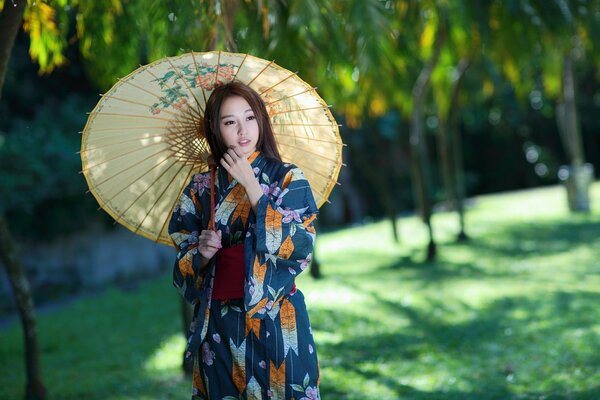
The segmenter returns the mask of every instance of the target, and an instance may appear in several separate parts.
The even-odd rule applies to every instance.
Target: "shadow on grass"
[[[465,244],[459,243],[450,243],[443,246],[465,246],[473,248],[503,257],[522,259],[523,257],[552,255],[572,251],[574,247],[589,245],[600,238],[600,221],[582,221],[581,223],[571,222],[552,223],[548,222],[533,222],[525,224],[514,224],[506,226],[491,227],[486,233],[484,238],[480,240],[476,238]]]
[[[486,268],[473,262],[468,261],[464,262],[450,261],[445,259],[432,262],[420,262],[409,256],[405,256],[398,259],[389,261],[376,268],[376,276],[383,273],[393,275],[401,274],[401,279],[411,281],[418,287],[425,288],[443,284],[447,284],[455,280],[471,279],[476,280],[478,279],[483,280],[499,278],[504,279],[511,279],[515,277],[514,271],[503,269]],[[344,277],[351,277],[352,275],[345,272]],[[368,277],[364,278],[368,280],[372,278]],[[448,249],[444,249],[441,251],[448,251]]]
[[[373,298],[378,305],[388,310],[391,319],[403,318],[409,321],[407,328],[397,332],[380,328],[370,315],[336,310],[333,319],[316,318],[318,330],[334,331],[340,326],[349,327],[343,340],[337,343],[324,343],[319,348],[321,360],[338,360],[339,364],[331,367],[354,375],[366,385],[368,381],[376,381],[403,399],[599,399],[600,387],[594,379],[600,369],[600,357],[596,351],[600,346],[600,339],[593,329],[600,320],[600,293],[592,292],[573,293],[561,291],[535,296],[517,296],[498,299],[479,309],[464,305],[466,318],[454,323],[448,316],[452,313],[444,302],[431,300],[428,305],[419,309],[388,300],[376,292],[364,289],[359,285],[344,280],[342,283]],[[416,370],[424,376],[437,376],[440,380],[433,386],[442,390],[421,391],[407,383],[411,379],[403,379],[403,374],[414,377]],[[324,398],[349,399],[365,398],[350,390],[325,381],[323,385]],[[443,382],[448,375],[455,378],[462,390],[457,390]],[[386,367],[373,369],[373,364]],[[361,327],[373,327],[365,332]],[[385,321],[380,321],[379,326],[385,326]]]
[[[465,243],[452,242],[439,244],[440,259],[432,262],[421,261],[423,250],[417,249],[407,249],[408,254],[394,260],[384,260],[375,270],[380,271],[411,271],[416,275],[412,277],[428,284],[462,278],[511,278],[515,274],[508,269],[486,268],[476,262],[453,262],[444,257],[444,252],[460,249],[471,253],[469,258],[475,260],[479,257],[488,260],[497,259],[522,261],[530,257],[546,257],[571,252],[580,247],[597,253],[600,260],[600,243],[596,243],[600,237],[600,221],[582,221],[581,223],[573,222],[563,222],[559,224],[547,222],[508,225],[491,227],[482,238],[472,238]],[[357,260],[371,260],[379,256],[376,252],[361,252],[357,256]],[[589,268],[585,268],[585,274],[593,273]],[[600,262],[596,271],[600,272]],[[576,273],[575,276],[584,277]]]

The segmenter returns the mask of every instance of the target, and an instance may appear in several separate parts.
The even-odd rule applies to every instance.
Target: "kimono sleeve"
[[[168,231],[178,251],[173,269],[173,284],[187,301],[194,304],[200,295],[200,288],[205,271],[201,267],[201,255],[198,250],[198,240],[203,224],[199,198],[204,190],[202,183],[197,174],[181,194],[179,201],[174,208],[169,224]]]
[[[249,316],[263,319],[265,314],[277,311],[279,301],[287,294],[293,286],[295,277],[307,268],[311,262],[316,234],[314,225],[318,211],[307,179],[299,168],[293,167],[285,175],[277,194],[270,197],[263,195],[258,203],[256,217],[256,256],[249,283],[250,287],[246,304]]]

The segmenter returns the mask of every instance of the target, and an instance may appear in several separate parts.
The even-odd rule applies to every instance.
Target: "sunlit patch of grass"
[[[172,336],[163,341],[150,357],[146,361],[143,366],[146,371],[150,373],[158,373],[179,374],[181,371],[181,364],[182,358],[181,354],[182,350],[185,346],[185,337],[179,333]]]

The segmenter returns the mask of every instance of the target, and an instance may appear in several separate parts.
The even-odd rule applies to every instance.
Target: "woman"
[[[169,232],[179,250],[174,268],[174,284],[188,301],[195,305],[186,355],[194,358],[193,399],[318,399],[319,370],[316,352],[303,295],[295,286],[295,277],[307,267],[311,260],[315,236],[314,223],[318,210],[308,183],[303,173],[295,166],[281,161],[266,108],[259,95],[245,84],[233,82],[216,88],[208,100],[205,112],[204,130],[215,162],[218,166],[212,185],[210,173],[196,174],[183,192],[170,221]],[[214,228],[210,229],[212,188],[214,187]]]

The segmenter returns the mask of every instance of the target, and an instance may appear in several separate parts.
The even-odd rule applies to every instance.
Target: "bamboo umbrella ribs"
[[[104,95],[90,114],[83,132],[81,149],[82,169],[90,189],[102,208],[117,221],[132,231],[157,242],[172,244],[167,232],[167,224],[173,207],[194,173],[207,171],[210,151],[203,133],[204,106],[210,94],[215,87],[231,81],[239,81],[248,85],[260,94],[266,105],[283,160],[295,164],[303,170],[311,186],[316,202],[320,206],[326,201],[336,182],[342,163],[342,143],[337,125],[327,105],[313,88],[293,73],[272,62],[246,54],[219,52],[191,53],[165,58],[139,68],[120,80]]]

